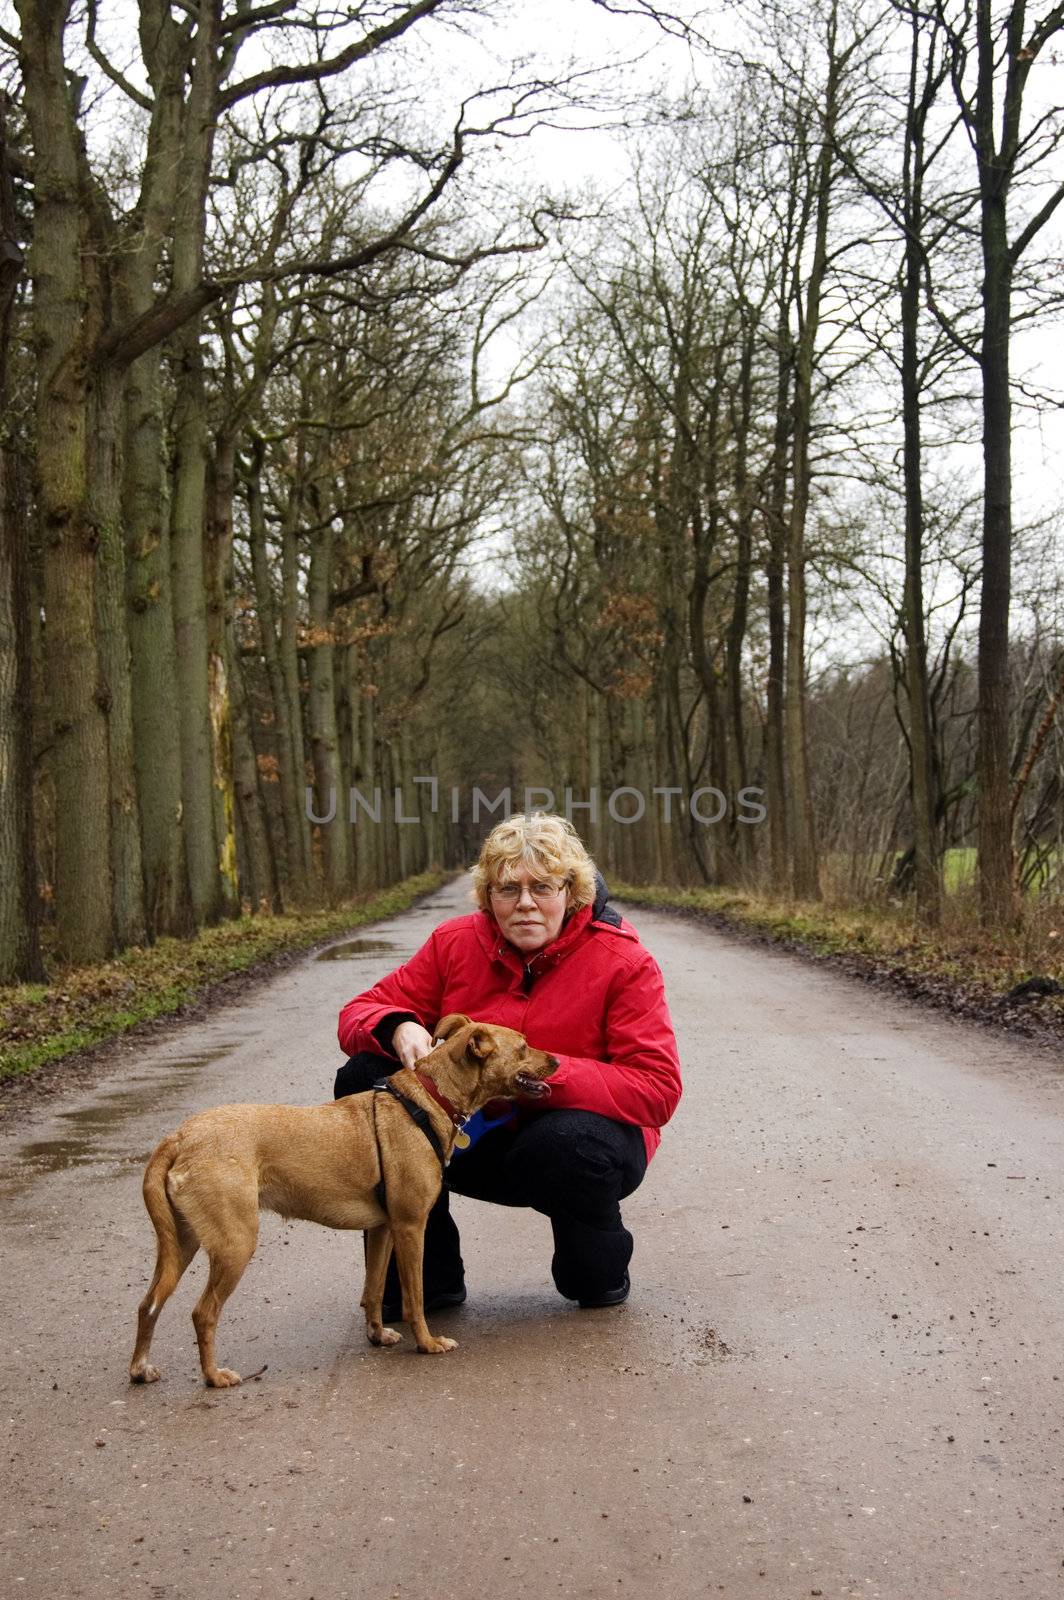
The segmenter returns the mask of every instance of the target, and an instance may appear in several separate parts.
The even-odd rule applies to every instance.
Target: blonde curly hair
[[[595,865],[571,823],[558,815],[535,812],[530,815],[518,813],[497,824],[484,840],[477,863],[473,867],[473,897],[481,910],[490,911],[489,888],[512,880],[518,870],[523,866],[546,877],[561,879],[567,887],[567,915],[593,903],[595,896]]]

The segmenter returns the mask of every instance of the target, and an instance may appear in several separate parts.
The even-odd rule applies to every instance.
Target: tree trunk
[[[379,845],[379,885],[386,886],[395,883],[399,877],[399,866],[397,829],[394,818],[394,790],[398,780],[398,764],[394,755],[394,739],[381,739],[379,767],[381,777],[382,801],[382,816],[378,831]]]
[[[356,883],[360,892],[379,887],[383,881],[381,866],[381,824],[376,823],[360,807],[354,807],[353,835],[356,854]],[[360,767],[353,777],[370,807],[374,805],[374,793],[379,774],[375,727],[375,708],[376,692],[363,687],[359,703],[360,727]]]
[[[246,897],[253,913],[264,912],[278,913],[282,909],[253,736],[252,723],[232,610],[226,618],[227,668],[233,751],[234,793],[247,872]]]
[[[1011,272],[1005,229],[1005,208],[992,200],[984,206],[983,227],[984,271],[984,307],[982,348],[984,492],[983,562],[978,647],[979,712],[979,882],[982,919],[989,926],[1006,924],[1015,916],[1010,806],[1010,703],[1008,673],[1009,618],[1011,583],[1011,465],[1009,367]]]
[[[98,537],[96,572],[96,618],[103,701],[107,712],[110,783],[110,839],[115,931],[118,948],[147,943],[148,934],[144,898],[144,885],[134,746],[130,649],[127,625],[122,516],[120,454],[122,387],[121,376],[108,366],[94,374],[89,411],[90,512]]]
[[[941,858],[938,844],[936,783],[923,593],[923,545],[924,529],[918,335],[922,295],[923,163],[923,118],[916,94],[916,76],[919,64],[919,27],[914,21],[903,181],[906,207],[905,261],[901,300],[902,350],[903,469],[905,497],[905,585],[903,609],[906,644],[906,681],[909,705],[910,771],[917,918],[930,927],[941,922],[942,902]]]
[[[1015,145],[997,153],[993,87],[996,43],[989,0],[977,0],[978,89],[976,99],[976,141],[980,186],[980,227],[983,266],[982,381],[984,485],[983,555],[978,646],[978,871],[981,917],[987,927],[1010,923],[1016,915],[1010,801],[1010,702],[1008,676],[1009,618],[1011,591],[1011,466],[1010,327],[1013,266],[1008,237],[1007,204],[1009,181],[1016,158]],[[1018,126],[1022,76],[1014,80],[1011,64],[1002,124],[1007,139],[1013,119]],[[1018,44],[1023,32],[1010,28],[1010,40]]]
[[[628,702],[630,709],[630,723],[633,745],[632,780],[643,801],[643,813],[639,821],[632,825],[635,882],[646,884],[653,882],[656,862],[652,764],[648,748],[648,733],[645,703],[640,699],[634,698]]]
[[[219,867],[224,915],[238,915],[240,903],[235,844],[235,797],[232,710],[230,698],[228,637],[232,624],[232,521],[235,472],[235,440],[227,432],[218,437],[209,465],[204,532],[204,561],[206,577],[208,663],[212,740],[212,783],[216,836],[220,845]]]
[[[682,796],[654,795],[654,801],[660,863],[659,882],[676,885],[680,880],[682,854]],[[653,692],[656,787],[664,788],[682,786],[680,778],[671,772],[667,752],[667,709],[660,679],[655,685]]]
[[[247,478],[248,528],[260,645],[267,673],[273,717],[282,821],[284,830],[286,865],[284,877],[285,899],[295,904],[306,904],[308,897],[304,841],[305,817],[302,769],[295,766],[289,700],[282,664],[267,542],[267,530],[261,483],[262,453],[256,444],[256,452]]]
[[[88,502],[86,285],[82,269],[84,238],[79,200],[79,160],[76,124],[62,51],[69,4],[46,5],[39,0],[19,0],[25,102],[34,148],[34,236],[32,254],[34,340],[37,359],[37,498],[41,537],[45,659],[53,734],[52,753],[55,799],[55,902],[60,960],[86,963],[105,959],[114,949],[110,860],[108,734],[96,643],[95,589],[97,536]]]
[[[790,430],[793,356],[784,303],[777,328],[777,388],[766,516],[767,546],[766,569],[769,650],[766,689],[765,763],[770,855],[770,886],[781,892],[789,882],[788,791],[784,750],[784,717],[786,665],[786,607],[784,582],[786,539],[787,456]]]
[[[160,352],[155,348],[136,361],[127,372],[123,509],[126,539],[126,590],[133,687],[134,758],[140,811],[145,888],[149,925],[153,935],[189,936],[194,930],[188,877],[180,737],[174,737],[181,724],[170,558],[170,509],[164,461]]]
[[[133,362],[125,373],[123,498],[128,629],[132,671],[134,760],[139,804],[147,917],[152,935],[188,936],[194,928],[188,878],[180,739],[174,736],[180,717],[171,569],[169,484],[163,412],[162,351],[157,345]],[[141,189],[136,215],[137,248],[120,250],[114,270],[122,317],[129,326],[154,303],[164,241],[172,234],[175,199],[173,178],[184,134],[183,99],[190,44],[178,24],[159,0],[141,0],[142,49],[154,96]]]
[[[346,789],[340,764],[335,710],[334,645],[329,626],[329,598],[332,576],[333,529],[328,524],[314,534],[308,583],[308,623],[309,731],[315,776],[317,816],[328,816],[331,796],[335,799],[336,812],[331,821],[322,824],[326,886],[330,903],[338,903],[349,890],[349,836],[345,802]]]
[[[591,820],[584,836],[593,859],[597,860],[603,848],[604,834],[603,816],[606,796],[602,793],[602,737],[601,726],[602,698],[597,689],[585,682],[583,686],[586,704],[586,735],[588,792],[583,798],[590,800],[594,794],[597,798],[596,811],[583,814],[598,820]]]
[[[172,592],[179,697],[178,702],[184,815],[191,901],[196,925],[203,926],[217,921],[223,910],[219,843],[215,818],[213,772],[213,741],[205,591],[204,532],[206,481],[206,439],[202,361],[198,323],[176,340],[177,398],[174,415],[174,483],[171,516]]]
[[[410,719],[404,719],[396,741],[399,760],[399,772],[396,782],[400,789],[400,809],[396,808],[397,814],[405,817],[417,815],[420,819],[420,787],[416,792],[411,780],[413,775],[410,742]],[[409,823],[396,824],[399,847],[399,880],[404,880],[418,870],[420,865],[420,820],[417,825]]]
[[[282,587],[280,655],[288,713],[291,767],[296,780],[302,847],[302,881],[309,897],[317,892],[318,874],[305,802],[305,794],[307,782],[303,709],[300,685],[299,630],[298,500],[287,507],[282,529]]]
[[[789,827],[792,858],[791,889],[801,899],[820,899],[820,889],[806,727],[806,565],[805,540],[811,480],[810,459],[813,378],[821,305],[827,262],[828,232],[833,180],[833,145],[837,115],[838,61],[836,50],[836,11],[833,3],[828,24],[828,75],[814,182],[815,215],[812,258],[804,298],[804,308],[796,348],[793,397],[792,493],[787,552],[786,747],[789,785]]]
[[[739,791],[747,785],[747,763],[742,678],[742,660],[747,626],[752,559],[752,499],[748,474],[748,457],[753,398],[753,366],[756,323],[744,300],[737,403],[732,416],[735,455],[733,481],[736,525],[736,569],[732,605],[725,644],[725,670],[727,689],[728,770],[727,783],[729,806],[727,826],[731,834],[733,855],[740,866],[747,867],[753,855],[754,829],[735,822]]]
[[[25,486],[22,479],[21,462],[8,437],[6,426],[0,421],[0,984],[45,980],[39,944],[33,805],[33,716],[28,539]],[[7,164],[6,97],[0,93],[0,417],[6,402],[8,356],[17,285],[23,268],[10,175]]]
[[[87,400],[88,490],[89,513],[97,538],[95,606],[102,703],[107,715],[110,800],[109,823],[114,930],[118,949],[147,942],[139,810],[134,753],[131,664],[126,605],[121,461],[123,381],[121,367],[96,357],[89,368]],[[86,243],[83,258],[87,306],[86,340],[90,352],[115,325],[115,229],[107,199],[93,176],[80,133],[78,137],[81,197]]]
[[[190,891],[195,920],[200,926],[217,921],[224,907],[222,846],[215,818],[211,683],[206,612],[204,544],[206,507],[207,431],[201,315],[196,315],[176,334],[171,345],[175,379],[173,494],[171,510],[172,593],[178,675],[182,781]],[[174,295],[192,292],[202,278],[205,230],[205,210],[215,119],[219,0],[203,0],[198,9],[194,61],[186,108],[184,136],[176,172],[171,285]]]

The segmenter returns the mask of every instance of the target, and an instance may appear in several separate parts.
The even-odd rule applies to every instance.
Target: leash
[[[401,1094],[388,1076],[375,1081],[372,1086],[374,1093],[373,1109],[374,1113],[374,1135],[377,1146],[379,1163],[381,1167],[381,1177],[374,1189],[378,1203],[387,1216],[386,1193],[376,1122],[376,1092],[386,1092],[402,1105],[428,1140],[440,1164],[442,1180],[447,1164],[447,1160],[437,1134],[425,1110]]]

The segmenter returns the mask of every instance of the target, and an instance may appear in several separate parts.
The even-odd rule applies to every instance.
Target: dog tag
[[[469,1136],[461,1129],[456,1132],[454,1143],[456,1148],[464,1150],[468,1148],[471,1142]]]

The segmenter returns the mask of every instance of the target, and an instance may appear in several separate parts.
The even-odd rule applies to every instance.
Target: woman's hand
[[[418,1061],[429,1054],[433,1047],[433,1039],[429,1031],[420,1024],[406,1019],[396,1027],[392,1037],[392,1048],[404,1067],[412,1070]]]

